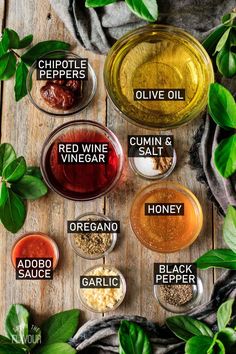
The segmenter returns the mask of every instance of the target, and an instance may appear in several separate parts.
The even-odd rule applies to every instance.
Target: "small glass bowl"
[[[187,188],[179,183],[172,181],[166,181],[162,180],[162,181],[155,182],[144,187],[135,197],[130,210],[130,222],[131,228],[137,238],[143,246],[153,251],[161,253],[171,253],[179,251],[188,247],[197,239],[202,229],[203,223],[203,214],[201,205],[196,196]],[[169,203],[169,196],[166,201],[162,197],[160,201],[157,196],[160,189],[166,189],[170,192],[175,191],[182,194],[191,204],[194,215],[195,223],[194,228],[188,238],[183,241],[182,244],[177,244],[172,240],[179,240],[180,236],[179,234],[177,238],[173,239],[173,235],[168,241],[167,235],[168,237],[167,231],[163,240],[159,240],[159,236],[155,226],[156,221],[164,216],[152,215],[154,216],[144,216],[144,220],[141,219],[145,212],[145,202],[158,203]],[[166,215],[167,218],[171,217]],[[168,226],[167,220],[166,225]]]
[[[52,116],[69,116],[80,112],[87,107],[92,100],[95,94],[97,86],[97,81],[95,73],[92,67],[88,63],[88,80],[82,80],[82,97],[80,98],[75,106],[68,110],[60,110],[49,106],[44,100],[41,95],[40,91],[41,87],[45,85],[46,80],[37,80],[37,60],[32,65],[29,71],[27,78],[27,88],[28,96],[33,105],[41,111]],[[55,58],[55,56],[59,58],[73,59],[80,58],[78,55],[68,51],[58,50],[50,52],[39,58],[39,59],[46,58]]]
[[[105,265],[101,264],[103,265],[97,265],[89,269],[83,274],[81,275],[86,276],[90,275],[90,273],[98,268],[102,268],[113,271],[115,273],[120,276],[120,282],[123,292],[123,293],[119,301],[111,308],[103,309],[100,311],[101,310],[97,310],[92,307],[88,305],[83,295],[83,289],[79,288],[81,287],[79,286],[78,294],[81,301],[84,307],[88,310],[95,313],[104,313],[108,312],[113,311],[119,307],[123,301],[125,297],[126,293],[126,282],[124,277],[121,272],[114,267],[113,266]],[[93,288],[84,290],[90,290],[93,292],[97,290]]]
[[[74,237],[76,234],[75,235],[74,233],[69,235],[69,241],[72,248],[77,255],[85,259],[90,260],[94,260],[102,258],[111,253],[114,248],[117,241],[117,233],[111,233],[111,244],[109,248],[103,253],[94,255],[90,255],[83,253],[83,252],[76,244]],[[76,220],[79,221],[85,221],[91,218],[93,220],[102,220],[111,221],[111,219],[104,215],[99,213],[95,213],[89,212],[91,213],[85,213],[80,215]]]
[[[129,159],[129,163],[131,168],[134,172],[136,174],[145,179],[152,180],[158,180],[167,178],[173,171],[175,167],[177,162],[177,158],[176,151],[174,148],[173,151],[172,163],[169,169],[164,173],[153,175],[148,175],[141,172],[138,168],[135,162],[135,159],[140,157],[130,157]]]
[[[101,124],[93,121],[85,120],[75,120],[64,124],[55,129],[48,137],[45,142],[42,149],[40,165],[42,174],[45,181],[49,188],[56,192],[58,194],[67,199],[77,201],[92,200],[102,196],[108,193],[115,187],[119,180],[121,176],[123,168],[124,162],[124,156],[122,147],[118,139],[114,133],[109,129]],[[101,190],[85,193],[76,192],[71,190],[67,190],[58,185],[50,169],[49,162],[52,146],[55,142],[59,141],[61,136],[65,134],[74,134],[79,131],[83,131],[85,130],[88,132],[93,132],[98,133],[104,135],[104,138],[108,140],[111,145],[112,145],[117,156],[117,169],[116,174],[111,182]],[[91,180],[95,177],[91,175]]]
[[[59,259],[59,249],[55,241],[49,236],[48,235],[41,232],[30,232],[26,234],[25,234],[18,238],[12,247],[11,256],[12,264],[14,267],[15,268],[16,266],[14,260],[14,256],[13,258],[15,248],[21,241],[32,236],[35,237],[35,236],[39,236],[43,238],[48,242],[50,243],[54,250],[55,258],[55,260],[53,266],[53,271],[57,267]]]
[[[200,304],[202,299],[203,293],[203,286],[202,281],[200,277],[197,277],[197,284],[193,284],[192,286],[193,292],[193,296],[192,300],[180,306],[175,306],[163,301],[163,300],[160,293],[160,285],[154,285],[154,295],[158,302],[161,306],[163,308],[169,312],[176,313],[185,313],[189,312],[194,308]]]

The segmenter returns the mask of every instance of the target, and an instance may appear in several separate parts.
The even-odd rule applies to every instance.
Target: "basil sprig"
[[[21,55],[15,50],[19,50],[27,48],[30,46],[33,40],[33,35],[31,34],[21,39],[17,33],[13,29],[6,28],[3,32],[1,41],[0,42],[0,80],[7,80],[15,75],[15,85],[14,89],[15,93],[15,100],[18,101],[24,97],[27,93],[26,80],[28,72],[28,67],[32,65],[35,60],[42,56],[51,51],[58,50],[67,50],[70,48],[70,44],[60,41],[53,40],[41,42],[33,46],[28,49]]]
[[[61,312],[51,317],[43,323],[42,330],[39,327],[32,324],[30,315],[27,309],[23,305],[17,304],[11,306],[6,318],[5,325],[5,329],[8,337],[0,336],[0,354],[75,354],[76,350],[67,343],[69,340],[75,333],[78,327],[79,315],[79,310],[74,309],[69,311]]]
[[[157,20],[158,16],[158,8],[157,1],[155,0],[123,0],[125,1],[127,5],[134,14],[144,20],[150,22],[154,22]],[[89,8],[100,7],[102,7],[116,2],[118,0],[86,0],[85,2],[85,6]]]
[[[147,335],[141,327],[134,323],[129,321],[123,320],[121,323],[119,330],[118,337],[119,335],[119,353],[122,354],[152,354],[152,349],[150,341]]]
[[[236,104],[234,98],[228,90],[224,87],[217,83],[215,83],[210,85],[208,100],[208,106],[209,112],[214,121],[221,127],[226,130],[228,130],[233,133],[227,138],[222,140],[217,147],[215,151],[214,158],[214,162],[216,167],[219,172],[223,177],[227,178],[236,172],[236,136],[235,132],[236,126]]]
[[[223,354],[227,353],[228,354],[235,353],[236,347],[236,333],[235,329],[228,326],[230,322],[232,314],[232,307],[234,303],[234,299],[230,299],[220,306],[217,312],[217,319],[218,331],[214,333],[206,324],[189,316],[174,316],[167,319],[166,323],[170,330],[179,338],[186,342],[185,347],[185,354]]]
[[[214,267],[217,268],[221,268],[233,270],[236,270],[236,208],[230,205],[229,204],[223,226],[223,234],[224,240],[230,249],[221,249],[211,250],[207,252],[196,260],[196,264],[198,268],[202,269],[206,269]]]
[[[222,17],[222,23],[207,37],[203,43],[203,45],[210,55],[215,58],[216,64],[220,73],[226,77],[233,77],[236,73],[236,12],[232,12],[227,14]]]
[[[47,193],[47,187],[43,181],[38,167],[27,167],[26,162],[23,156],[17,158],[16,154],[13,148],[10,144],[5,143],[0,145],[0,215],[0,219],[5,228],[15,234],[23,225],[26,217],[26,209],[25,200],[35,200],[43,196]]]

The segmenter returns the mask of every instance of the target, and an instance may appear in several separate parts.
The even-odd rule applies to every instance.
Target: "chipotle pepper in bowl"
[[[50,80],[52,81],[47,81],[46,85],[43,86],[40,90],[41,95],[44,100],[50,107],[55,108],[61,110],[68,110],[76,106],[78,102],[82,95],[82,82],[79,80]]]

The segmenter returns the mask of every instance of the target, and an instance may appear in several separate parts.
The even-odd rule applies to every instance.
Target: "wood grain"
[[[213,228],[212,223],[213,213],[211,204],[207,201],[204,187],[196,181],[195,171],[192,171],[188,163],[189,155],[188,153],[193,141],[193,136],[200,123],[199,120],[179,129],[172,131],[164,131],[165,135],[169,133],[174,135],[178,163],[175,170],[168,180],[179,182],[189,188],[198,198],[203,208],[204,220],[204,227],[197,241],[189,248],[176,253],[166,255],[153,252],[143,247],[138,241],[132,231],[129,224],[129,214],[132,201],[136,193],[143,187],[150,183],[142,179],[134,174],[129,167],[127,160],[124,172],[124,179],[114,193],[107,198],[106,209],[109,215],[113,215],[122,221],[123,229],[121,236],[121,246],[105,260],[115,265],[123,271],[127,280],[128,288],[126,300],[124,303],[116,312],[123,313],[133,313],[148,317],[151,320],[163,322],[170,313],[166,313],[158,304],[153,294],[153,262],[180,262],[182,261],[191,262],[196,259],[204,252],[212,248]],[[150,130],[145,130],[134,126],[126,122],[114,108],[110,102],[108,102],[108,110],[107,121],[108,125],[118,136],[124,148],[125,154],[127,150],[127,135],[138,134],[150,134]],[[213,283],[213,271],[199,272],[204,284],[204,294],[203,301],[207,301],[211,291]]]
[[[117,266],[123,273],[127,281],[127,296],[123,304],[115,313],[129,313],[146,316],[150,319],[163,322],[166,316],[171,315],[162,310],[154,298],[152,281],[153,273],[153,262],[159,262],[192,261],[214,246],[213,239],[218,232],[213,226],[213,222],[218,225],[219,219],[213,215],[212,205],[207,200],[204,187],[196,181],[195,172],[191,170],[188,164],[188,152],[192,142],[192,137],[200,122],[199,120],[194,123],[180,129],[173,131],[175,137],[178,160],[177,168],[169,179],[182,183],[194,192],[202,204],[205,222],[203,230],[197,241],[188,249],[175,254],[163,255],[152,252],[141,246],[131,230],[129,223],[129,212],[132,201],[136,193],[148,183],[137,176],[131,171],[126,160],[122,177],[115,191],[105,198],[101,198],[93,202],[77,203],[65,200],[51,191],[47,197],[38,201],[28,204],[28,216],[24,227],[17,235],[13,235],[1,228],[0,250],[1,254],[0,267],[0,289],[1,293],[0,314],[0,333],[3,333],[3,325],[6,312],[9,306],[14,303],[20,302],[31,308],[35,318],[40,322],[52,313],[74,307],[83,309],[77,295],[80,274],[90,266],[103,261],[91,262],[83,260],[74,254],[69,245],[66,229],[66,221],[73,218],[86,211],[97,211],[106,214],[110,217],[121,221],[121,232],[115,251],[104,260],[105,263]],[[120,138],[126,156],[127,134],[141,134],[150,132],[136,127],[128,123],[118,114],[107,100],[103,80],[103,66],[105,58],[79,48],[50,6],[47,0],[30,1],[26,0],[7,0],[6,25],[14,29],[23,36],[33,32],[34,36],[34,42],[50,39],[59,39],[68,41],[74,45],[74,51],[88,58],[98,77],[98,87],[96,96],[91,105],[81,113],[74,116],[71,120],[80,119],[88,119],[98,121],[107,125]],[[1,124],[2,134],[1,141],[11,143],[15,148],[18,154],[24,155],[28,163],[38,165],[43,142],[51,131],[69,119],[53,118],[41,113],[31,104],[27,98],[16,104],[13,99],[14,81],[10,80],[4,83]],[[15,281],[15,274],[10,258],[11,249],[17,237],[29,231],[39,231],[47,233],[53,237],[59,245],[61,253],[60,263],[53,281]],[[213,283],[213,271],[200,272],[204,283],[204,300],[208,299]],[[102,316],[93,314],[87,311],[83,311],[83,320]],[[4,1],[0,0],[0,13],[2,22],[4,10]]]

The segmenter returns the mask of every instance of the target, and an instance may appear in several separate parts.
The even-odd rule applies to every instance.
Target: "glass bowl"
[[[170,181],[160,181],[147,186],[140,191],[135,198],[131,206],[130,217],[131,228],[138,239],[145,247],[154,251],[162,253],[169,253],[176,252],[189,246],[197,239],[201,231],[203,223],[203,215],[201,206],[198,200],[190,190],[178,183]],[[145,204],[171,204],[180,203],[184,204],[184,215],[145,215]]]
[[[104,72],[104,78],[107,91],[110,98],[117,110],[130,122],[138,126],[144,127],[148,129],[169,129],[176,128],[191,121],[200,115],[206,106],[207,102],[209,84],[214,81],[214,73],[210,57],[203,47],[196,39],[186,32],[176,27],[162,25],[152,24],[134,30],[128,33],[117,41],[109,52],[105,63]],[[181,89],[185,90],[185,99],[181,100],[160,100],[155,99],[149,100],[145,99],[139,100],[134,99],[134,89],[143,90]]]
[[[170,312],[178,314],[179,313],[186,313],[190,311],[200,304],[202,299],[203,293],[203,286],[202,281],[198,276],[197,279],[197,284],[193,284],[192,286],[193,296],[192,300],[191,300],[185,304],[178,306],[170,304],[166,302],[162,298],[160,290],[160,285],[154,285],[154,295],[160,305],[166,310]]]
[[[111,191],[116,185],[120,178],[122,172],[124,161],[123,151],[120,143],[118,139],[112,131],[99,123],[87,120],[78,120],[63,124],[53,131],[46,140],[43,146],[41,154],[41,162],[40,164],[43,177],[49,188],[65,198],[72,200],[79,201],[90,200],[95,199],[104,195]],[[57,147],[60,142],[91,143],[108,143],[109,150],[108,155],[108,160],[102,167],[100,163],[92,163],[60,164],[58,160]]]
[[[97,265],[87,270],[83,275],[84,276],[92,275],[90,274],[100,268],[102,268],[108,271],[111,271],[120,276],[120,283],[122,290],[122,295],[112,308],[105,308],[105,307],[100,310],[94,308],[88,304],[83,294],[83,290],[90,290],[93,295],[95,290],[96,291],[97,290],[93,288],[91,289],[81,289],[80,285],[79,288],[78,294],[81,301],[84,307],[88,310],[97,313],[105,313],[111,311],[113,311],[119,307],[123,301],[125,297],[126,293],[126,282],[124,277],[121,272],[114,267],[113,266],[105,265],[101,264],[103,265]],[[100,296],[96,297],[100,299]],[[101,289],[96,289],[99,290]]]
[[[16,267],[16,264],[14,260],[15,259],[14,254],[14,252],[17,246],[22,243],[27,239],[32,238],[30,237],[35,237],[40,236],[38,237],[42,238],[52,246],[54,253],[55,256],[53,262],[53,269],[55,270],[56,266],[57,267],[59,259],[59,251],[58,247],[56,243],[51,237],[46,234],[39,232],[30,232],[28,233],[23,235],[19,238],[17,239],[12,248],[11,254],[11,258],[13,266]],[[41,258],[43,257],[38,257]]]
[[[75,114],[81,111],[87,107],[93,98],[95,94],[97,86],[97,82],[95,73],[93,69],[89,63],[88,65],[88,80],[82,80],[82,96],[75,105],[71,108],[67,110],[63,110],[54,108],[49,106],[41,96],[40,90],[45,84],[47,80],[37,80],[36,73],[37,75],[37,60],[32,65],[27,76],[27,88],[28,96],[33,105],[43,112],[52,116],[67,116]],[[80,58],[78,55],[68,51],[57,50],[48,53],[37,59],[48,58],[60,58],[73,59]]]
[[[153,175],[149,175],[139,170],[136,163],[136,159],[140,159],[140,157],[130,157],[129,160],[129,164],[134,173],[145,179],[152,180],[158,180],[167,178],[173,171],[176,165],[177,161],[177,157],[175,149],[173,149],[173,154],[172,163],[169,169],[166,170],[166,172]],[[150,159],[149,156],[148,159]],[[142,160],[142,157],[141,158]]]
[[[102,258],[111,253],[114,248],[117,241],[117,233],[114,232],[110,234],[111,236],[111,244],[107,250],[104,253],[92,255],[89,255],[85,253],[77,246],[74,237],[75,236],[77,235],[73,233],[69,235],[69,241],[72,248],[77,255],[85,259],[90,260],[94,260]],[[76,220],[79,221],[84,221],[90,219],[111,221],[111,219],[104,215],[99,213],[95,213],[89,212],[91,213],[85,213],[79,216]]]

